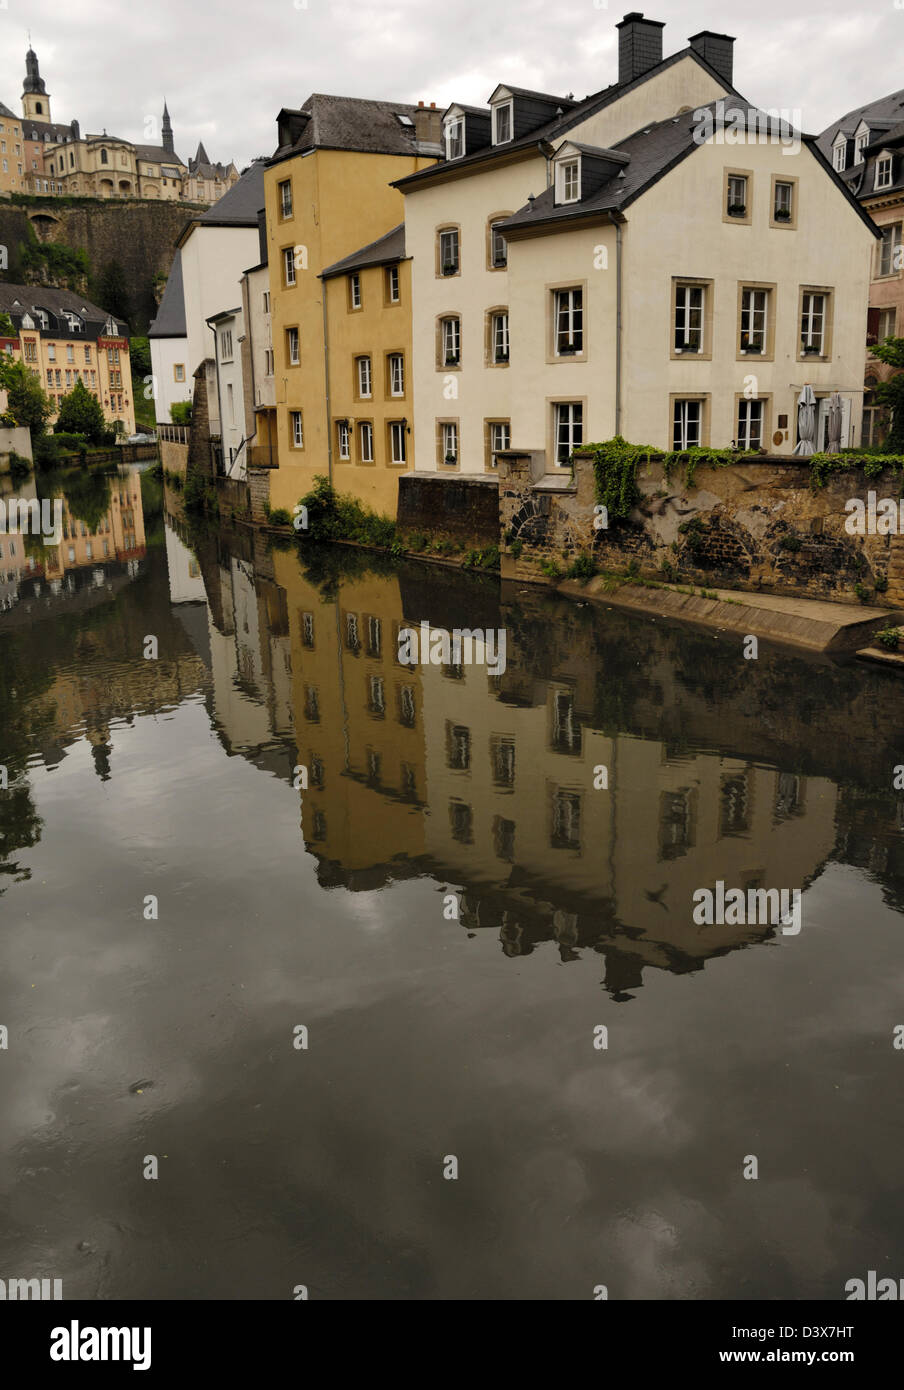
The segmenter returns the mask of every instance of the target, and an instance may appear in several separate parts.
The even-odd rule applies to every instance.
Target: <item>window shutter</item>
[[[880,309],[877,307],[868,307],[867,335],[866,342],[868,346],[875,345],[878,341],[879,323]]]

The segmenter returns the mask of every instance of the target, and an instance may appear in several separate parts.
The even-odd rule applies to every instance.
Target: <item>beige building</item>
[[[680,449],[711,443],[789,452],[795,447],[797,396],[808,382],[822,401],[818,426],[825,435],[828,395],[837,388],[844,400],[844,442],[860,438],[862,340],[875,229],[814,144],[742,101],[733,88],[733,38],[704,30],[687,48],[662,59],[662,24],[632,13],[619,24],[619,81],[582,101],[506,86],[495,89],[485,110],[453,106],[445,114],[446,162],[398,181],[406,197],[406,245],[413,258],[413,354],[417,471],[481,473],[493,470],[497,453],[510,447],[533,452],[539,474],[567,467],[574,448],[619,434],[635,442]]]

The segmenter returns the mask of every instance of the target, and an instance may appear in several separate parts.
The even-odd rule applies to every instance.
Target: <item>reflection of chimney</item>
[[[428,108],[423,101],[419,101],[414,115],[415,135],[418,143],[440,145],[442,141],[442,119],[441,114],[436,108],[435,102],[431,102]]]
[[[642,12],[631,12],[616,26],[619,33],[619,62],[618,85],[626,85],[662,61],[664,22],[645,19]]]

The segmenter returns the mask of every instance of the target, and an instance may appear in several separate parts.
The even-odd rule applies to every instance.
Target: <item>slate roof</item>
[[[537,100],[560,106],[565,110],[581,103],[572,97],[565,97],[514,86],[504,81],[498,84],[514,96]]]
[[[39,140],[43,141],[47,139],[56,143],[75,139],[72,124],[49,122],[31,118],[27,119],[23,118],[22,123],[24,139],[34,138],[30,132],[35,131]]]
[[[1,102],[0,103],[0,117],[12,119],[17,119],[13,111],[12,111]]]
[[[403,126],[397,119],[398,115],[408,116],[413,123],[418,107],[408,104],[314,93],[307,98],[300,111],[311,116],[294,144],[279,147],[272,157],[271,164],[314,148],[342,149],[363,152],[410,155],[419,152],[415,126]]]
[[[566,135],[575,126],[685,58],[690,58],[721,84],[727,95],[743,100],[734,88],[727,84],[723,75],[714,70],[694,48],[687,47],[664,59],[633,80],[624,84],[614,83],[574,104],[567,111],[518,139],[499,146],[487,146],[453,161],[445,161],[397,180],[392,184],[406,192],[447,172],[451,166],[466,168],[488,162],[503,155],[509,158],[513,151],[528,150],[545,141],[549,142]]]
[[[73,291],[48,287],[0,282],[0,311],[7,313],[14,319],[20,319],[27,312],[33,314],[36,307],[47,311],[52,321],[62,319],[66,310],[73,311],[100,330],[111,316],[110,312],[98,306],[83,296]],[[63,319],[64,325],[57,334],[54,326],[47,332],[52,336],[72,336],[85,339],[89,334],[70,335]],[[127,324],[118,316],[114,316],[117,324],[121,325],[127,337]]]
[[[629,162],[595,192],[576,203],[555,206],[555,186],[547,188],[502,224],[504,234],[547,223],[561,225],[588,215],[622,211],[700,146],[694,135],[699,126],[695,111],[706,109],[715,112],[715,102],[645,127],[613,146],[614,152],[629,156]],[[834,173],[829,162],[817,147],[814,137],[800,136],[801,141],[809,145],[823,166],[874,234],[878,231],[843,179]],[[767,117],[756,109],[741,102],[741,109]],[[725,115],[730,124],[733,107],[726,102]],[[603,157],[605,151],[590,151]],[[771,123],[778,130],[778,122]]]
[[[824,154],[831,158],[832,141],[840,128],[848,137],[852,138],[856,129],[863,119],[869,127],[880,122],[890,126],[895,125],[904,120],[904,89],[857,108],[836,120],[817,137],[817,143]]]
[[[186,336],[186,325],[183,275],[181,257],[181,250],[177,250],[171,266],[163,296],[155,319],[150,323],[148,338],[173,338]]]
[[[368,267],[390,264],[405,258],[405,225],[402,223],[383,236],[327,267],[321,273],[321,278],[330,278]]]
[[[134,145],[135,157],[149,162],[187,167],[177,154],[163,146],[147,145]]]
[[[258,211],[265,205],[264,188],[265,161],[257,160],[244,172],[236,184],[216,203],[197,219],[201,225],[229,225],[258,227]]]

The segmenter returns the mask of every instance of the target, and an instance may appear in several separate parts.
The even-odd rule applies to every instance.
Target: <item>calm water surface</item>
[[[745,662],[739,643],[422,566],[391,567],[350,553],[270,552],[246,536],[196,534],[164,519],[158,486],[135,475],[68,490],[67,533],[59,552],[0,557],[0,755],[10,786],[0,797],[0,1021],[10,1033],[0,1061],[0,1276],[62,1277],[64,1298],[290,1298],[301,1283],[313,1298],[590,1298],[599,1283],[615,1298],[842,1298],[848,1278],[904,1275],[902,1062],[892,1032],[904,1019],[904,802],[892,791],[894,765],[904,762],[904,687],[886,674],[766,650]],[[497,678],[477,666],[404,668],[394,660],[399,626],[426,619],[436,626],[505,628],[508,666]],[[718,881],[802,890],[802,931],[694,924],[691,894]],[[159,1179],[143,1178],[146,1155],[158,1157]],[[742,1177],[748,1155],[758,1158],[758,1180]]]

